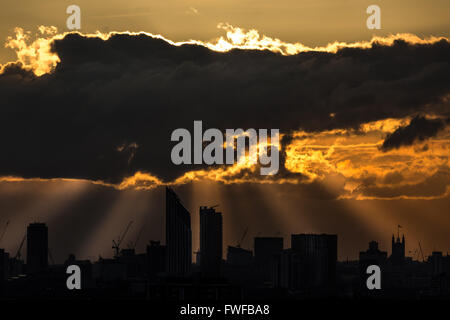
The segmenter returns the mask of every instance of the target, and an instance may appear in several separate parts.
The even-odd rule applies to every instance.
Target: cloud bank
[[[137,186],[149,187],[165,183],[181,183],[206,178],[227,183],[255,182],[266,183],[304,183],[336,174],[357,185],[343,188],[341,194],[364,190],[375,183],[370,172],[350,174],[351,151],[347,145],[347,159],[341,154],[337,163],[331,157],[338,154],[336,141],[344,137],[355,142],[363,135],[371,143],[371,156],[382,157],[377,150],[392,151],[398,146],[413,144],[447,131],[435,121],[417,115],[426,115],[445,120],[449,112],[450,76],[450,42],[445,38],[420,39],[411,35],[400,35],[352,44],[335,43],[322,48],[311,48],[260,35],[254,30],[246,31],[223,24],[227,36],[210,43],[195,41],[175,43],[162,37],[143,33],[123,33],[84,35],[77,33],[59,34],[53,29],[41,29],[42,37],[28,45],[26,33],[21,32],[7,43],[18,52],[18,62],[4,65],[0,78],[2,156],[0,162],[0,176],[49,179],[56,178],[84,179],[116,185],[122,188]],[[256,168],[188,166],[174,166],[170,160],[170,133],[177,128],[192,130],[193,120],[201,120],[208,128],[279,128],[284,136],[280,174],[275,177],[260,177]],[[448,168],[448,142],[441,142],[439,149],[441,162],[428,168],[428,176]],[[318,151],[304,139],[331,133],[334,141]],[[363,128],[381,122],[386,126],[373,130]],[[382,194],[371,188],[367,195]],[[405,119],[413,119],[409,125],[404,124]],[[394,128],[387,125],[396,122]]]

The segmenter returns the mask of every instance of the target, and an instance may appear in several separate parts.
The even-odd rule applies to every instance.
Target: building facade
[[[48,267],[48,229],[45,223],[31,223],[27,228],[27,274],[37,274],[46,271]]]
[[[166,266],[166,272],[170,275],[186,275],[190,270],[192,259],[192,238],[190,214],[188,210],[182,205],[178,197],[173,190],[167,187],[166,190]]]
[[[271,280],[272,274],[273,260],[274,256],[279,255],[283,250],[283,237],[254,237],[254,259],[255,263],[256,271],[264,280]]]
[[[298,258],[300,262],[300,276],[299,283],[301,288],[330,288],[335,287],[336,283],[337,247],[337,235],[321,234],[293,234],[291,237],[291,244],[292,250],[298,254]]]
[[[218,212],[217,213],[213,207],[206,207],[202,206],[199,211],[200,219],[200,266],[202,275],[210,277],[219,277],[222,262],[223,230],[222,213]]]

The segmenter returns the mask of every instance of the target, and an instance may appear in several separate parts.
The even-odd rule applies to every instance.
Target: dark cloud
[[[382,151],[386,151],[403,146],[408,146],[413,144],[417,141],[424,141],[432,137],[436,136],[438,132],[445,128],[446,124],[446,121],[442,119],[428,119],[423,116],[415,116],[410,122],[407,126],[399,127],[392,133],[387,136],[381,147]]]
[[[391,117],[399,118],[427,110],[438,115],[448,110],[448,104],[441,102],[450,90],[450,43],[444,40],[433,44],[413,45],[398,40],[393,46],[376,45],[370,49],[346,48],[335,54],[314,52],[285,56],[266,51],[236,50],[225,53],[214,52],[204,47],[191,45],[173,46],[164,41],[146,36],[116,35],[105,41],[98,38],[86,38],[76,33],[54,42],[54,50],[62,60],[53,73],[37,77],[17,66],[11,66],[0,77],[2,155],[0,159],[0,175],[49,178],[54,177],[83,178],[117,182],[139,170],[153,173],[168,181],[187,171],[201,166],[174,166],[170,160],[170,133],[177,128],[188,128],[192,133],[194,120],[203,120],[204,128],[279,128],[283,133],[298,129],[313,131],[336,128],[357,128],[362,123]],[[120,146],[137,146],[132,148],[124,148]]]

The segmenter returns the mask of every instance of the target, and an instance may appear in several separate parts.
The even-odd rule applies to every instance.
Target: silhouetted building
[[[437,251],[433,251],[431,256],[428,259],[429,262],[431,267],[431,272],[432,276],[436,276],[440,275],[444,273],[444,261],[443,257],[442,252]]]
[[[337,244],[337,235],[319,234],[293,234],[291,237],[291,242],[292,250],[299,254],[300,264],[300,287],[305,288],[330,288],[336,285]]]
[[[88,260],[77,260],[74,254],[70,254],[68,258],[65,262],[64,265],[64,269],[68,269],[66,268],[71,265],[76,265],[80,268],[81,274],[81,288],[85,289],[93,287],[93,272],[92,263]]]
[[[202,275],[210,277],[219,277],[222,259],[222,213],[216,212],[214,208],[202,206],[199,213],[200,215],[200,267]]]
[[[9,271],[9,255],[4,249],[0,249],[0,285],[5,281],[7,280]]]
[[[431,278],[431,285],[432,289],[435,293],[439,295],[450,294],[450,255],[443,256],[442,252],[438,251],[433,251],[431,256],[428,257],[428,261]]]
[[[48,229],[45,223],[31,223],[27,228],[27,274],[35,274],[40,273],[47,270],[48,266]]]
[[[385,266],[387,261],[387,252],[381,251],[379,249],[377,241],[371,241],[369,244],[369,249],[365,251],[361,251],[359,255],[359,269],[361,282],[361,286],[366,289],[366,282],[369,275],[367,272],[367,268],[371,265],[376,265],[380,267],[383,277],[383,271],[385,270]]]
[[[360,265],[361,265],[363,261],[364,263],[368,265],[375,264],[381,266],[385,265],[385,264],[387,260],[387,252],[379,250],[378,243],[375,241],[371,241],[369,244],[369,249],[365,251],[361,251],[359,255]]]
[[[153,279],[159,274],[165,271],[166,255],[166,246],[161,245],[159,241],[151,241],[149,246],[147,244],[147,255],[148,277]]]
[[[14,257],[13,257],[9,259],[9,272],[10,276],[17,276],[25,273],[25,268],[24,261],[16,258]]]
[[[252,264],[253,256],[252,251],[244,249],[240,247],[228,246],[227,255],[227,262],[229,265],[236,266],[248,266]]]
[[[126,274],[127,278],[144,278],[146,274],[147,270],[146,271],[147,255],[145,254],[136,254],[135,249],[131,248],[122,249],[119,257],[116,257],[116,260],[120,263],[126,265]]]
[[[390,259],[392,265],[401,265],[405,263],[405,238],[403,234],[401,242],[398,234],[397,239],[395,239],[393,234],[392,239],[392,253]]]
[[[275,255],[280,254],[283,250],[283,237],[255,237],[254,241],[255,265],[257,271],[263,278],[263,280],[271,280],[271,274],[272,260]]]
[[[92,274],[97,283],[101,287],[106,287],[115,285],[119,281],[127,279],[127,271],[126,264],[119,263],[117,259],[104,259],[100,257],[98,261],[93,264],[92,269]]]
[[[229,282],[233,284],[248,288],[251,287],[255,287],[262,280],[255,272],[253,262],[253,255],[252,251],[244,249],[239,246],[227,246],[227,258],[226,263],[222,265],[222,276],[226,277]]]
[[[166,247],[167,253],[166,257],[167,261],[166,266],[168,274],[177,275],[182,275],[189,272],[192,260],[191,228],[190,213],[186,210],[173,190],[167,187],[166,190]]]
[[[271,277],[272,281],[274,287],[279,287],[287,289],[294,291],[301,288],[300,276],[301,278],[301,261],[299,253],[291,249],[285,249],[280,254],[274,255],[272,262],[272,273]]]

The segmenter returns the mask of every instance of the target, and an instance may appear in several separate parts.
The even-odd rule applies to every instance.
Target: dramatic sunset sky
[[[0,37],[6,45],[0,49],[0,142],[0,232],[8,220],[10,225],[0,246],[15,254],[29,222],[40,221],[49,224],[51,252],[59,263],[71,252],[84,259],[112,255],[111,240],[121,234],[130,219],[135,222],[125,242],[133,243],[140,231],[144,231],[136,249],[143,251],[149,239],[164,240],[164,186],[171,185],[192,214],[194,251],[198,249],[198,206],[219,204],[224,217],[224,245],[235,245],[248,225],[249,235],[242,247],[253,248],[252,237],[282,235],[288,248],[291,233],[337,233],[339,259],[356,258],[372,239],[379,241],[381,248],[390,252],[390,239],[400,223],[407,240],[407,253],[415,258],[419,240],[427,255],[433,250],[450,251],[450,1],[291,0],[285,1],[186,1],[68,1],[44,0],[38,2],[3,0],[0,4]],[[259,168],[246,164],[231,166],[175,166],[170,162],[171,132],[178,127],[193,130],[193,120],[202,120],[205,128],[277,128],[281,131],[280,170],[276,176],[259,176]],[[66,7],[72,4],[81,6],[82,27],[79,33],[68,33]],[[382,30],[366,29],[366,7],[371,4],[380,5]]]

